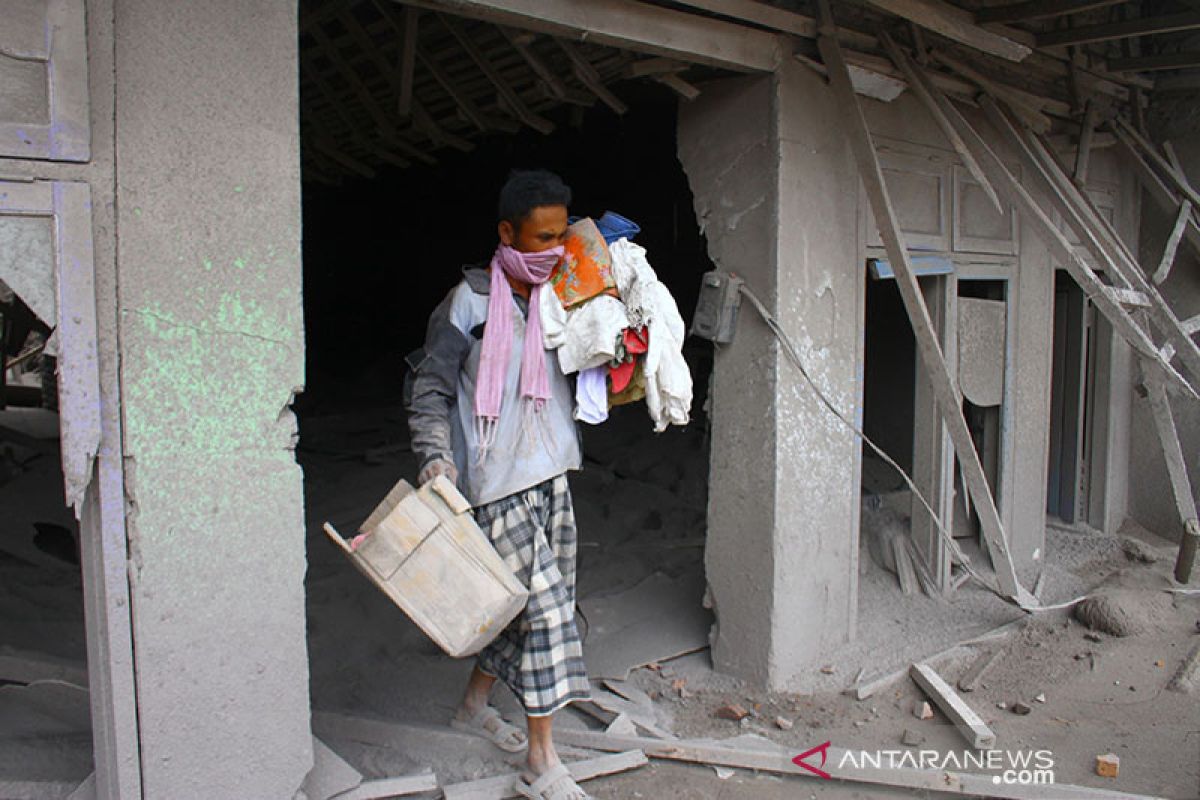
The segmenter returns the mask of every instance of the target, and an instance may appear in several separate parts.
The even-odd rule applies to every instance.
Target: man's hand
[[[458,473],[457,469],[453,463],[444,459],[435,459],[427,464],[420,472],[418,478],[419,485],[423,485],[439,475],[444,475],[453,483],[457,484]]]

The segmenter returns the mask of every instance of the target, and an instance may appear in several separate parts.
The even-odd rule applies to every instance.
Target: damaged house
[[[585,613],[597,656],[629,648],[610,674],[709,646],[714,670],[779,693],[829,688],[832,655],[877,648],[887,627],[929,624],[914,604],[907,624],[887,612],[903,597],[938,598],[936,617],[952,629],[971,591],[1032,613],[1058,537],[1113,534],[1131,521],[1177,543],[1176,581],[1192,579],[1200,472],[1200,10],[1183,0],[952,0],[415,0],[152,2],[148,0],[0,0],[0,506],[0,710],[35,688],[59,744],[49,765],[14,743],[0,761],[3,796],[129,798],[293,797],[327,751],[313,736],[322,713],[396,696],[395,714],[418,714],[446,663],[407,627],[356,646],[356,624],[398,614],[345,564],[318,530],[325,519],[352,529],[399,477],[415,478],[399,399],[405,353],[420,345],[428,312],[493,242],[494,193],[511,166],[549,166],[576,189],[574,213],[627,215],[695,333],[685,348],[697,390],[691,425],[656,436],[642,409],[628,408],[608,434],[586,433],[580,514]],[[864,588],[878,561],[898,573]],[[621,614],[646,616],[636,632]]]

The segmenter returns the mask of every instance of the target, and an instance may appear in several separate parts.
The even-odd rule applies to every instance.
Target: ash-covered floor
[[[824,690],[813,694],[766,693],[713,672],[704,640],[711,617],[702,607],[707,461],[703,416],[686,429],[654,435],[640,405],[621,410],[605,426],[585,431],[586,469],[571,476],[581,534],[579,597],[588,623],[587,659],[634,665],[662,643],[692,642],[697,651],[630,670],[627,680],[597,687],[604,693],[616,688],[643,702],[641,719],[682,738],[759,737],[795,754],[827,740],[844,749],[963,751],[964,741],[940,711],[925,721],[912,715],[923,696],[904,675],[863,701],[842,693],[863,670],[865,679],[904,670],[912,660],[928,658],[952,685],[981,654],[1002,650],[976,691],[962,695],[996,732],[1000,750],[1046,749],[1053,753],[1056,780],[1116,791],[1182,798],[1200,797],[1200,702],[1164,688],[1200,636],[1200,601],[1195,594],[1167,594],[1173,546],[1142,530],[1131,538],[1050,528],[1045,598],[1052,603],[1103,587],[1124,587],[1126,600],[1146,617],[1140,634],[1125,638],[1093,634],[1061,610],[1040,615],[998,637],[986,634],[1023,616],[995,597],[967,584],[951,602],[901,595],[895,578],[861,552],[859,638],[822,658]],[[497,750],[446,728],[471,662],[446,658],[326,540],[319,526],[326,520],[351,531],[399,478],[415,476],[404,415],[397,402],[377,397],[314,405],[301,414],[300,460],[306,475],[310,671],[315,730],[335,751],[369,777],[389,777],[433,767],[443,784],[513,771]],[[55,456],[44,453],[0,489],[0,653],[36,653],[60,670],[50,691],[10,678],[0,687],[0,786],[27,788],[13,797],[62,797],[91,770],[86,695],[60,686],[83,683],[85,654],[81,583],[70,552],[49,553],[26,517],[62,512]],[[591,781],[588,789],[599,798],[665,798],[902,797],[913,792],[654,760],[640,769]],[[344,722],[348,716],[397,724],[395,736],[365,736]],[[1122,757],[1119,779],[1096,777],[1094,756],[1111,752]],[[572,709],[557,720],[561,727],[598,729],[599,722]],[[734,703],[750,712],[741,723],[718,717],[717,710]],[[513,698],[501,688],[495,699],[507,714],[520,718]],[[563,748],[569,759],[595,754],[575,748]],[[1031,707],[1026,717],[1011,712],[1018,701]]]

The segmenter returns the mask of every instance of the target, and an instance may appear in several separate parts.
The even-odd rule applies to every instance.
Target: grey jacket
[[[571,381],[561,373],[555,350],[544,353],[552,396],[540,414],[530,415],[519,395],[519,374],[525,327],[526,302],[521,298],[513,296],[518,312],[513,315],[513,339],[495,442],[483,458],[479,457],[474,415],[474,391],[491,284],[487,270],[467,267],[463,279],[434,310],[428,324],[423,353],[413,367],[411,396],[408,406],[412,446],[422,468],[436,458],[454,462],[459,472],[459,487],[473,505],[481,505],[511,495],[580,466],[582,458],[578,431],[572,415],[574,402]]]

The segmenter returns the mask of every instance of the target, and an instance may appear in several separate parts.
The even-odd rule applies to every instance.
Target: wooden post
[[[1175,568],[1175,578],[1181,583],[1186,583],[1190,580],[1200,528],[1185,460],[1165,387],[1165,381],[1157,365],[1143,360],[1142,367],[1147,396],[1166,463],[1174,499],[1185,530],[1181,540]]]
[[[962,399],[952,380],[904,244],[866,121],[851,84],[847,68],[836,39],[827,0],[822,0],[822,29],[818,44],[834,90],[838,94],[860,173],[907,311],[923,362],[967,481],[968,489],[977,507],[986,544],[992,558],[1001,590],[1024,606],[1036,604],[1036,599],[1020,586],[1008,547],[1005,533],[978,454],[962,411]]]
[[[1158,268],[1151,278],[1155,284],[1161,284],[1167,279],[1177,254],[1178,246],[1192,214],[1192,205],[1190,201],[1184,200],[1180,207],[1173,229],[1166,243]]]

